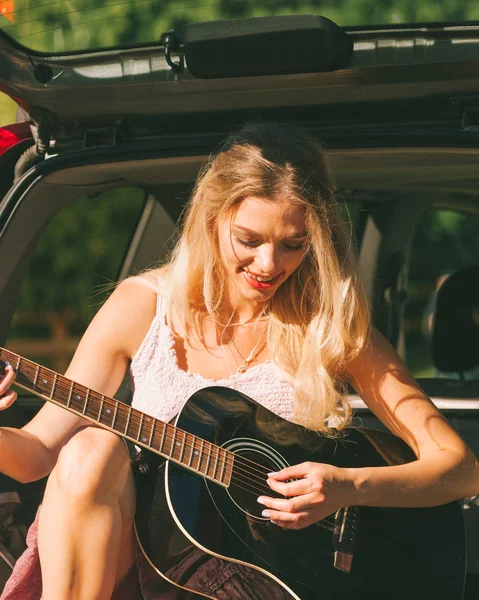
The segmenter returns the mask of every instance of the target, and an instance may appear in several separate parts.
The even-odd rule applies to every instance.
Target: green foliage
[[[29,272],[22,288],[18,310],[27,313],[32,312],[37,313],[57,311],[69,314],[82,321],[88,321],[96,311],[104,296],[105,287],[116,279],[130,239],[138,220],[145,196],[144,190],[136,188],[125,188],[105,192],[98,196],[81,198],[60,212],[52,219],[34,251],[29,268]]]
[[[15,102],[10,99],[9,97],[4,94],[0,93],[0,126],[11,124],[16,122],[16,110],[17,106]]]
[[[476,264],[479,258],[479,237],[477,233],[479,225],[479,217],[472,215],[466,215],[455,211],[441,210],[431,210],[424,217],[418,227],[412,251],[413,260],[411,264],[410,275],[411,282],[420,282],[421,286],[428,285],[431,290],[435,290],[437,279],[443,275],[451,273],[465,266]]]
[[[10,20],[0,16],[0,27],[19,42],[38,51],[51,52],[63,52],[94,48],[158,42],[163,34],[171,28],[180,28],[184,23],[210,20],[272,15],[297,14],[319,14],[331,19],[341,26],[426,22],[463,21],[479,19],[479,4],[474,0],[133,0],[44,0],[40,3],[32,4],[31,0],[15,0],[15,8]]]

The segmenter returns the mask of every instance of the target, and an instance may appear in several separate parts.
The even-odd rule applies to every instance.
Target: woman
[[[271,489],[285,496],[285,500],[261,496],[265,516],[281,528],[305,528],[345,506],[357,505],[414,507],[435,505],[479,493],[479,470],[475,457],[419,388],[391,346],[376,331],[370,332],[367,306],[356,272],[349,238],[338,212],[320,145],[295,128],[256,123],[230,139],[201,172],[173,255],[168,265],[122,282],[94,318],[81,342],[65,376],[112,397],[130,365],[134,387],[133,405],[165,421],[172,419],[192,392],[214,383],[230,386],[252,397],[281,416],[330,435],[347,425],[351,415],[344,388],[349,381],[374,413],[412,448],[419,460],[402,466],[350,469],[312,463],[293,466],[268,477]],[[108,599],[131,579],[137,554],[132,527],[135,505],[135,493],[127,450],[120,439],[49,403],[21,430],[1,429],[0,471],[24,483],[50,474],[38,521],[38,553],[35,541],[1,599],[39,597],[38,584],[31,596],[21,596],[23,583],[40,558],[44,599]],[[15,377],[10,367],[0,383],[1,409],[11,405],[16,394],[8,389]],[[150,597],[149,583],[142,580],[144,597]]]

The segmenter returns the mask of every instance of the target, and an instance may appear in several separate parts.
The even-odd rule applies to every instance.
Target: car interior
[[[357,246],[362,277],[372,304],[374,323],[395,345],[423,387],[445,413],[454,408],[453,425],[478,454],[479,444],[470,412],[479,407],[479,375],[473,371],[479,364],[479,356],[474,350],[478,328],[477,307],[479,301],[477,271],[472,265],[479,262],[479,248],[473,239],[469,249],[457,249],[459,260],[437,268],[449,277],[434,297],[433,307],[424,307],[419,326],[422,347],[431,357],[425,369],[414,364],[414,344],[410,344],[410,321],[407,316],[411,279],[414,271],[415,239],[421,235],[421,225],[429,213],[451,212],[472,223],[476,232],[479,221],[477,149],[460,147],[449,148],[412,146],[379,148],[327,148],[326,152],[345,216],[351,227],[352,242]],[[9,345],[9,324],[15,317],[15,307],[31,268],[36,249],[45,231],[55,226],[55,216],[87,198],[94,204],[106,194],[113,200],[120,191],[137,190],[137,217],[127,244],[119,250],[122,257],[120,271],[112,276],[120,279],[143,270],[165,259],[173,241],[176,227],[198,171],[209,152],[187,154],[126,157],[89,163],[84,158],[76,164],[55,157],[38,165],[27,179],[11,190],[2,202],[14,202],[14,217],[4,231],[2,244],[10,259],[1,270],[2,305],[1,334]],[[1,490],[17,492],[23,501],[16,518],[27,524],[32,521],[43,490],[44,481],[21,486],[15,482],[3,481]],[[469,539],[468,573],[479,575],[479,522],[475,500],[469,499],[464,511]],[[6,415],[12,425],[24,424],[39,409],[44,401],[23,396]],[[382,428],[352,389],[351,398],[359,422],[369,427]],[[458,352],[464,343],[460,335],[450,342],[450,333],[460,327],[469,333],[467,352]],[[130,389],[126,379],[116,397],[129,403]],[[467,307],[469,318],[451,325],[448,319],[452,313],[463,314]],[[451,368],[444,356],[463,356],[467,361]],[[84,231],[73,229],[69,248],[61,252],[74,252],[76,235],[85,235]],[[32,241],[25,245],[17,243],[21,237]],[[462,400],[463,411],[457,411],[457,400]],[[456,281],[455,291],[447,292]],[[414,336],[418,336],[416,322]]]

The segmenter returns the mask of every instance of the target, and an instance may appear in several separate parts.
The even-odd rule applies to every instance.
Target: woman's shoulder
[[[128,355],[133,356],[150,327],[157,310],[158,295],[161,295],[162,285],[161,278],[164,274],[161,269],[157,269],[129,277],[123,280],[116,286],[100,312],[103,316],[97,315],[95,320],[109,324],[110,337],[116,339],[118,345],[125,349]]]
[[[146,302],[154,300],[156,304],[157,295],[166,296],[168,293],[167,267],[160,267],[143,272],[137,275],[131,276],[121,281],[115,288],[114,293],[128,300],[130,296],[134,296],[141,301],[142,299]]]
[[[137,275],[131,276],[123,280],[119,285],[119,286],[131,288],[132,285],[149,291],[156,295],[168,295],[168,280],[169,271],[168,264],[164,266],[147,270]]]

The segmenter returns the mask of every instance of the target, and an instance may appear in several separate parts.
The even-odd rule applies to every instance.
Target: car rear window
[[[186,23],[223,19],[294,14],[319,14],[344,27],[412,24],[417,23],[455,23],[479,21],[479,3],[475,0],[391,0],[379,2],[375,0],[0,0],[0,29],[22,45],[41,53],[66,53],[112,47],[122,47],[158,43],[165,32],[172,28],[179,29]]]

